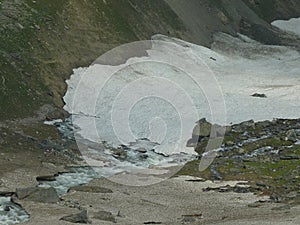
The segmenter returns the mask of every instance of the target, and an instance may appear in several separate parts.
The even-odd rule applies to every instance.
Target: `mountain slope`
[[[0,0],[0,97],[1,110],[0,115],[0,120],[26,117],[31,115],[44,104],[49,104],[61,110],[63,104],[62,98],[66,88],[64,81],[70,76],[73,68],[88,65],[95,59],[106,51],[121,44],[144,39],[148,39],[154,34],[159,33],[180,38],[189,41],[207,46],[211,44],[214,32],[222,31],[231,34],[238,32],[244,33],[255,39],[268,44],[289,44],[297,46],[298,42],[297,38],[283,33],[269,24],[273,19],[300,15],[300,1],[293,0],[285,1],[281,0],[271,1],[247,0],[188,0],[148,0],[144,1],[134,0],[91,0],[87,1],[75,0],[41,0],[37,1],[27,0]]]

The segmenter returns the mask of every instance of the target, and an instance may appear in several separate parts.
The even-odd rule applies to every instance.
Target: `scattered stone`
[[[262,182],[257,182],[256,185],[260,187],[267,187],[267,185]]]
[[[115,223],[116,223],[116,219],[115,218],[111,212],[101,211],[98,212],[94,214],[94,218],[99,220],[112,222]]]
[[[112,152],[113,150],[113,155],[114,157],[119,159],[124,160],[127,158],[127,151],[124,149],[120,148],[118,149],[113,149]]]
[[[58,175],[51,175],[47,176],[39,176],[35,179],[39,182],[44,182],[47,181],[45,182],[54,181],[56,180],[56,176]]]
[[[81,223],[86,224],[90,223],[88,219],[88,217],[87,210],[85,210],[81,212],[76,214],[72,214],[61,218],[60,220],[61,220],[73,223]]]
[[[68,192],[73,191],[83,192],[92,193],[112,193],[114,192],[110,189],[101,187],[93,186],[76,186],[78,187],[74,187],[70,188]]]
[[[151,221],[147,222],[144,222],[144,224],[162,224],[162,222],[158,222]]]
[[[300,158],[298,155],[283,155],[285,156],[280,156],[280,159],[283,160],[299,160]]]
[[[185,180],[188,182],[205,182],[206,180],[202,178],[198,178],[196,179],[191,179]]]
[[[47,203],[56,203],[60,201],[60,199],[56,191],[53,187],[49,188],[33,187],[34,188],[29,188],[17,189],[16,191],[16,195],[18,199],[23,200],[36,202]]]
[[[254,97],[263,98],[267,98],[267,96],[265,94],[255,93],[254,94],[250,96]]]
[[[0,196],[3,197],[11,197],[14,193],[15,192],[4,191],[0,191]]]
[[[140,148],[135,151],[138,151],[140,153],[144,154],[148,152],[147,151],[145,148]]]
[[[292,130],[287,131],[285,140],[288,141],[296,142],[298,140],[296,131],[294,129],[290,129]]]
[[[203,219],[203,216],[200,212],[200,214],[184,215],[182,215],[183,219],[182,218],[182,223],[192,223],[196,222],[201,219]]]

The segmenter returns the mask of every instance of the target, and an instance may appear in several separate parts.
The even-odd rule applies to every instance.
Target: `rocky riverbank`
[[[250,187],[242,189],[237,189],[225,188],[218,191],[254,192],[259,195],[269,195],[272,202],[282,202],[292,204],[300,204],[300,142],[300,119],[275,119],[272,121],[264,121],[260,122],[248,121],[227,127],[222,146],[217,151],[217,157],[209,168],[201,172],[198,170],[199,160],[188,163],[179,174],[185,174],[197,176],[213,180],[245,180],[249,181]],[[193,140],[197,140],[195,144],[195,151],[202,155],[206,149],[207,143],[210,133],[204,129],[214,128],[219,126],[214,126],[205,120],[200,120],[197,126],[200,127],[200,135],[194,131],[193,139],[188,141],[193,144]]]
[[[178,224],[182,223],[197,224],[199,220],[206,224],[215,224],[223,222],[229,224],[241,224],[252,221],[255,225],[266,219],[274,221],[275,215],[281,215],[282,224],[297,224],[297,213],[299,209],[300,153],[299,137],[300,119],[277,119],[259,122],[248,121],[226,127],[223,143],[219,149],[215,150],[217,157],[205,171],[199,171],[199,164],[212,129],[218,130],[219,126],[215,126],[203,119],[198,122],[193,134],[193,138],[187,143],[194,146],[195,150],[199,155],[199,160],[195,160],[188,163],[172,178],[158,184],[145,187],[131,187],[125,186],[87,174],[81,174],[88,170],[79,170],[80,177],[87,177],[84,183],[75,182],[72,188],[56,186],[63,189],[52,188],[44,186],[36,187],[43,182],[58,182],[61,172],[68,172],[68,166],[85,166],[79,153],[75,148],[76,144],[73,140],[57,132],[55,126],[44,125],[47,132],[51,129],[57,138],[45,138],[42,132],[35,133],[30,130],[24,130],[12,133],[10,129],[4,127],[3,143],[7,142],[9,138],[14,138],[17,145],[32,150],[16,153],[12,151],[2,152],[1,165],[1,196],[8,198],[23,206],[30,217],[28,224],[65,224],[70,221],[98,224],[109,224],[115,222],[122,224],[150,224],[155,222],[159,224]],[[126,160],[126,150],[125,146],[117,151],[124,154],[115,155],[116,158],[123,156],[121,160]],[[238,210],[238,214],[227,211],[228,207],[234,207]],[[148,213],[146,218],[142,217],[146,211],[151,212],[161,211],[161,214]],[[182,205],[182,195],[186,199]],[[220,210],[220,214],[214,215],[216,211]],[[147,152],[138,152],[146,156]],[[208,202],[212,203],[208,206],[203,206]],[[49,217],[43,217],[45,211]],[[165,209],[172,207],[174,211]],[[191,192],[185,192],[186,187]],[[26,214],[22,214],[27,221]],[[72,146],[73,151],[68,150]],[[2,210],[2,214],[8,211]],[[138,210],[141,214],[135,214]],[[168,195],[167,199],[163,200]]]

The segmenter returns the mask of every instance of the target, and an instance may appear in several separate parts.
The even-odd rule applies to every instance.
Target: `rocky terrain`
[[[246,188],[229,188],[219,189],[220,191],[253,192],[260,195],[266,195],[270,196],[270,201],[279,202],[283,202],[291,204],[299,204],[299,172],[300,146],[299,137],[300,119],[293,120],[275,119],[272,121],[264,121],[260,122],[248,121],[228,127],[224,139],[222,147],[216,151],[217,157],[210,167],[204,171],[199,172],[199,161],[194,161],[187,164],[179,173],[193,175],[208,179],[217,180],[247,180],[251,186]],[[189,144],[194,145],[196,151],[201,155],[206,151],[208,137],[211,134],[204,131],[215,126],[203,120],[200,120],[199,126],[202,128],[200,134],[196,132]]]

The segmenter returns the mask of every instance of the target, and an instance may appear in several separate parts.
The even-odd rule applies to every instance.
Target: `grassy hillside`
[[[64,81],[72,73],[72,68],[80,66],[86,66],[103,53],[108,50],[118,45],[136,40],[150,38],[153,33],[162,33],[180,37],[185,29],[177,17],[163,1],[157,0],[146,1],[106,0],[91,0],[87,1],[75,0],[41,0],[37,1],[27,0],[12,1],[8,0],[0,0],[0,11],[0,91],[0,101],[1,107],[0,120],[29,116],[45,103],[52,103],[60,108],[63,104],[61,98],[66,90]]]
[[[208,46],[212,40],[212,33],[221,31],[233,34],[237,31],[244,32],[239,29],[241,19],[245,17],[254,24],[259,24],[268,34],[269,30],[265,29],[268,24],[258,17],[264,18],[268,22],[278,17],[286,17],[297,14],[300,10],[300,2],[295,0],[288,0],[289,4],[282,0],[271,1],[267,0],[234,0],[229,2],[224,0],[142,0],[35,0],[0,0],[0,121],[30,116],[43,105],[47,103],[59,108],[63,106],[62,98],[66,90],[65,81],[76,67],[89,65],[96,58],[108,50],[121,44],[138,40],[149,39],[153,34],[160,33],[181,38],[190,41]],[[261,32],[254,31],[253,37],[259,36]],[[274,36],[267,35],[267,39]],[[245,33],[251,33],[245,29]]]

